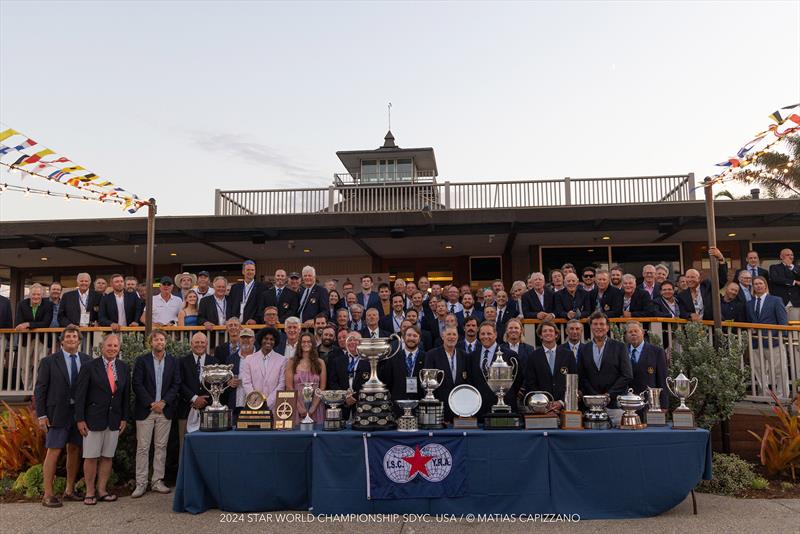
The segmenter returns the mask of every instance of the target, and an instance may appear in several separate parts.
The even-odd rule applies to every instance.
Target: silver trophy
[[[666,384],[669,391],[680,400],[680,406],[673,411],[673,429],[692,429],[696,428],[692,410],[684,403],[696,390],[698,383],[697,377],[689,379],[681,371],[678,376],[674,379],[667,377]]]
[[[578,389],[578,375],[570,373],[565,375],[565,387],[564,408],[561,413],[561,429],[583,430],[583,415],[579,410],[580,393]]]
[[[438,429],[443,427],[443,403],[434,397],[433,391],[443,383],[444,377],[444,371],[440,369],[421,369],[419,376],[419,380],[426,392],[424,398],[419,401],[419,406],[417,414],[419,427],[425,429]]]
[[[553,395],[546,391],[532,391],[527,394],[524,399],[524,405],[527,412],[525,416],[525,429],[557,429],[559,421],[558,415],[550,410],[554,401]]]
[[[607,393],[600,395],[583,395],[582,399],[584,403],[589,409],[584,415],[584,424],[585,428],[590,429],[601,430],[610,429],[612,425],[606,407],[610,401],[610,397]]]
[[[504,396],[514,383],[518,369],[517,360],[512,358],[512,366],[504,361],[502,351],[497,347],[495,360],[484,373],[487,384],[498,399],[497,403],[491,407],[491,413],[484,416],[484,425],[486,429],[508,429],[521,428],[519,416],[512,412],[512,407],[505,403]]]
[[[620,429],[635,430],[646,428],[646,424],[642,422],[639,416],[636,412],[648,404],[644,394],[640,395],[635,394],[631,387],[626,394],[617,396],[617,406],[624,410],[620,422]]]
[[[231,410],[219,402],[219,398],[228,387],[227,382],[234,377],[232,370],[234,365],[217,364],[212,365],[204,365],[201,370],[200,377],[202,387],[212,396],[212,403],[204,408],[201,414],[200,430],[209,432],[230,430],[232,426]]]
[[[315,383],[308,382],[304,383],[301,391],[303,402],[306,412],[306,414],[300,424],[300,431],[313,431],[314,427],[314,421],[309,412],[314,398],[315,388]]]
[[[646,423],[651,426],[666,426],[666,410],[661,407],[660,396],[663,389],[661,388],[657,388],[647,387],[644,393],[646,393],[649,401],[649,408],[645,413]]]
[[[325,411],[325,417],[323,427],[324,431],[336,431],[344,429],[341,406],[351,393],[349,390],[324,390],[316,389],[315,393],[328,407]]]
[[[378,378],[377,374],[378,362],[392,357],[401,350],[401,339],[396,333],[387,338],[362,338],[358,339],[357,353],[369,361],[370,367],[370,375],[359,391],[354,418],[353,428],[359,430],[388,430],[394,426],[394,417],[388,388]],[[397,339],[397,347],[393,352],[391,346],[392,339]],[[349,336],[348,342],[353,336]]]
[[[419,401],[410,399],[409,399],[395,401],[397,405],[404,410],[404,414],[397,419],[397,431],[408,432],[418,431],[418,427],[417,418],[413,415],[412,411],[417,405]]]
[[[543,415],[547,413],[551,402],[554,400],[552,394],[546,391],[534,391],[528,393],[525,397],[524,404],[530,414],[539,415]]]

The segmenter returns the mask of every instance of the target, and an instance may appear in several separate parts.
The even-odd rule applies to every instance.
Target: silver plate
[[[468,384],[461,384],[452,389],[448,398],[448,405],[454,414],[461,417],[471,417],[480,411],[482,400],[480,393],[476,388]]]

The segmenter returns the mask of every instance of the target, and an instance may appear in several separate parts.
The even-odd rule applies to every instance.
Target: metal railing
[[[362,184],[373,185],[385,183],[402,183],[407,184],[420,183],[424,183],[428,184],[436,182],[436,174],[431,170],[401,171],[396,170],[392,171],[371,173],[334,173],[334,184],[337,186],[349,186]]]
[[[258,190],[215,190],[215,215],[263,215],[416,211],[426,210],[433,211],[476,209],[513,208],[681,202],[695,199],[694,174],[639,177],[591,178],[497,182],[438,183],[434,179],[422,184],[418,179],[400,183],[388,181],[377,184],[359,180],[357,175],[336,175],[335,184],[326,188]]]
[[[780,326],[725,322],[723,326],[723,332],[735,335],[744,343],[745,352],[740,362],[740,368],[748,370],[746,401],[767,402],[771,400],[768,393],[770,387],[782,401],[792,398],[796,390],[793,385],[800,377],[800,326]],[[58,350],[58,339],[61,329],[38,329],[32,331],[20,332],[0,329],[0,400],[32,396],[40,359]],[[674,332],[687,321],[679,319],[651,318],[639,318],[651,335],[657,336],[666,348],[668,356],[677,344]],[[209,338],[208,352],[213,353],[215,347],[226,341],[225,328],[221,326],[208,330],[203,327],[164,327],[170,338],[186,341],[197,331],[205,331]],[[110,329],[105,327],[90,327],[80,329],[84,332],[83,351],[91,354],[93,347],[98,346]],[[541,321],[526,319],[524,323],[525,341],[535,347],[537,343],[535,329]],[[561,342],[566,341],[565,320],[557,320]],[[124,332],[143,332],[142,327],[120,329]],[[711,337],[713,324],[704,321],[706,332]],[[611,323],[623,323],[631,319],[611,319]],[[261,327],[252,326],[256,330]]]

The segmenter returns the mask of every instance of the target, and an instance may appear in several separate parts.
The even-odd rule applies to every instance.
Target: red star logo
[[[418,472],[419,472],[427,476],[428,474],[426,464],[432,460],[434,456],[426,456],[421,453],[419,445],[416,445],[414,456],[405,457],[402,459],[410,465],[410,470],[408,476],[409,480]]]

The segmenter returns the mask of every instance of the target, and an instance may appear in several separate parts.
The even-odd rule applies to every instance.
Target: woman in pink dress
[[[296,409],[293,416],[295,427],[297,427],[306,414],[302,391],[305,383],[312,383],[315,390],[318,388],[324,390],[326,386],[326,371],[325,362],[320,359],[316,350],[313,335],[309,333],[302,333],[299,339],[299,347],[294,356],[287,364],[285,373],[285,381],[286,385],[296,391]],[[315,395],[310,408],[310,414],[315,423],[322,424],[324,420],[324,406],[320,398]]]

